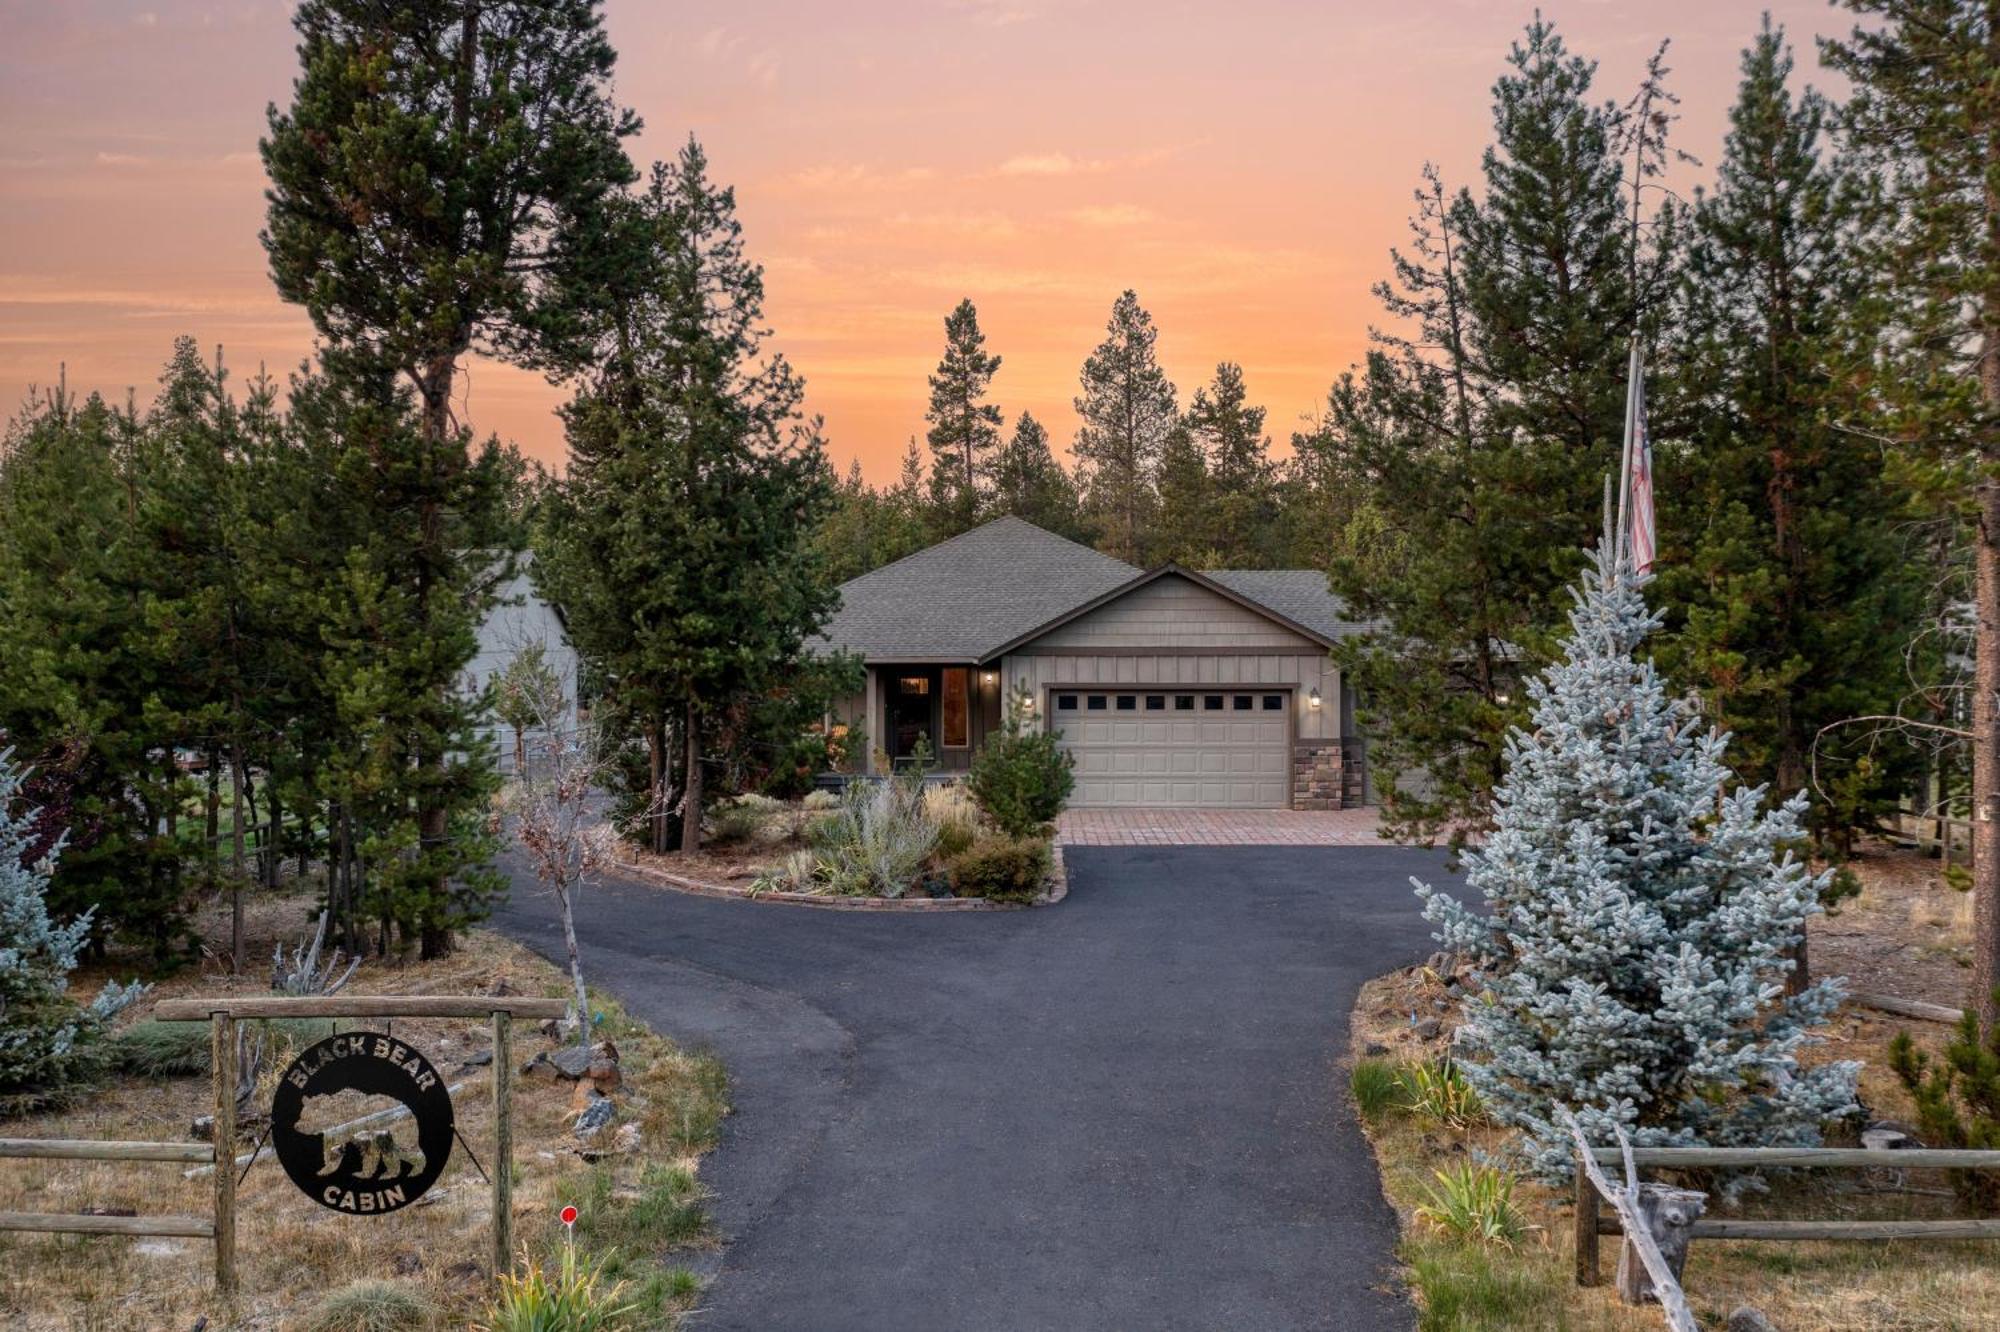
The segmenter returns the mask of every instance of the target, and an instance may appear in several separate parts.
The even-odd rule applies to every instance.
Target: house
[[[824,630],[825,645],[859,654],[867,667],[864,693],[837,706],[838,719],[863,728],[871,751],[868,769],[907,761],[923,740],[944,770],[963,770],[1000,723],[1007,695],[1023,690],[1038,724],[1056,729],[1075,762],[1074,807],[1339,808],[1368,798],[1352,700],[1328,651],[1339,639],[1367,628],[1346,619],[1323,574],[1314,570],[1196,571],[1172,565],[1145,571],[1010,516],[1003,517],[843,584],[841,606]]]
[[[535,643],[543,646],[547,662],[562,682],[568,703],[563,724],[573,729],[577,722],[578,659],[568,640],[559,612],[539,597],[525,564],[500,588],[498,600],[477,630],[477,652],[466,668],[466,686],[475,691],[489,685],[523,648]],[[489,716],[484,737],[492,744],[501,773],[513,772],[520,737],[496,715]]]

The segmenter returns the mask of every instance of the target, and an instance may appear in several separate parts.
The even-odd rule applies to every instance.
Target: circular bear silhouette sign
[[[370,1215],[395,1211],[418,1199],[439,1178],[447,1162],[454,1134],[453,1104],[443,1080],[423,1057],[404,1043],[381,1033],[356,1032],[330,1036],[305,1049],[284,1072],[271,1103],[271,1134],[274,1150],[289,1178],[313,1200],[342,1213]],[[342,1127],[400,1105],[412,1118]]]

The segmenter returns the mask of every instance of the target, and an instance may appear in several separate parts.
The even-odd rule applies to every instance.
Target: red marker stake
[[[578,1216],[578,1209],[573,1205],[564,1205],[559,1213],[559,1219],[565,1228],[565,1235],[566,1245],[573,1250],[573,1228]]]

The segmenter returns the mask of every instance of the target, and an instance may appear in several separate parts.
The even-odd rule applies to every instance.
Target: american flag
[[[1642,371],[1636,355],[1633,364],[1633,379],[1629,390],[1632,397],[1632,439],[1627,453],[1629,500],[1627,511],[1629,518],[1628,549],[1632,568],[1639,573],[1650,572],[1656,552],[1655,516],[1651,452]]]

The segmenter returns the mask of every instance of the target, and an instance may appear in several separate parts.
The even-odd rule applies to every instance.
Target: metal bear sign
[[[420,1054],[391,1036],[371,1031],[330,1036],[303,1050],[283,1073],[272,1101],[270,1131],[275,1152],[288,1177],[311,1198],[330,1209],[358,1216],[396,1211],[421,1197],[443,1173],[454,1138],[454,1108],[445,1082]],[[355,1126],[356,1121],[399,1106],[410,1111],[411,1120]],[[414,1143],[398,1138],[414,1124]]]

